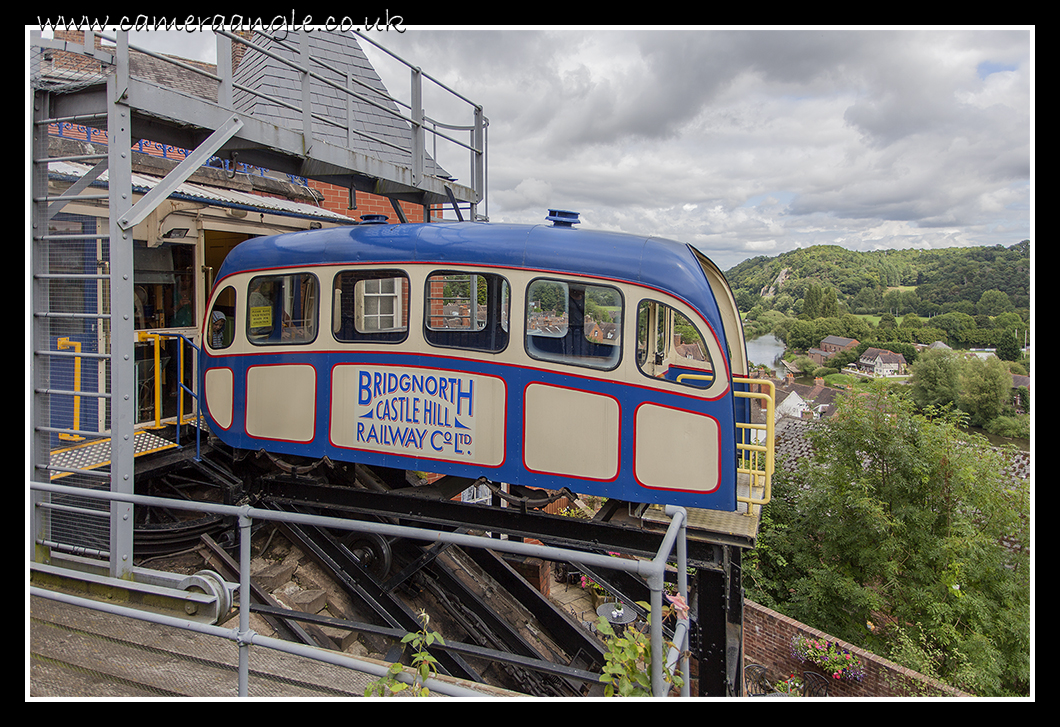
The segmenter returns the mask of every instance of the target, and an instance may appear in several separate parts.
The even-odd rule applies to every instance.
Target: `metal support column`
[[[131,131],[131,112],[124,103],[125,89],[122,80],[128,81],[128,33],[120,32],[117,38],[117,70],[107,79],[107,119],[109,172],[110,291],[111,329],[110,343],[112,408],[111,413],[111,493],[134,494],[134,446],[133,441],[135,418],[135,356],[133,250],[132,229],[122,230],[119,223],[132,208]],[[128,577],[133,565],[133,508],[130,503],[114,501],[111,505],[110,558],[111,577]]]
[[[722,697],[739,696],[739,676],[742,657],[743,601],[741,565],[742,551],[736,546],[718,546],[723,550],[719,568],[698,568],[696,572],[698,600],[698,624],[699,696]]]
[[[412,170],[412,182],[415,187],[422,183],[424,169],[425,135],[423,123],[422,92],[422,73],[418,67],[412,67],[411,72],[411,162]]]
[[[478,220],[478,205],[485,202],[486,179],[485,138],[486,120],[481,106],[476,106],[474,112],[474,128],[472,140],[472,187],[476,197],[471,204],[470,220],[474,221]]]
[[[28,478],[32,481],[47,482],[46,468],[49,463],[49,434],[41,428],[49,424],[48,395],[40,392],[47,387],[50,376],[50,362],[47,356],[36,356],[33,352],[47,337],[47,321],[35,314],[39,311],[48,311],[48,282],[39,275],[48,271],[48,250],[45,238],[48,229],[45,204],[48,188],[48,131],[46,122],[50,115],[49,93],[38,91],[33,96],[31,140],[31,243],[29,252],[31,261],[30,306],[31,321],[29,375],[32,394],[30,404],[30,456]],[[32,494],[31,529],[29,547],[30,562],[36,559],[36,543],[49,540],[48,522],[38,504],[48,497],[36,490]]]

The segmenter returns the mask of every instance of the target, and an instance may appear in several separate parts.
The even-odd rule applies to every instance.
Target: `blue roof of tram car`
[[[236,272],[327,264],[392,263],[474,264],[529,269],[624,280],[664,290],[698,308],[720,338],[724,350],[724,331],[715,302],[698,261],[685,244],[662,238],[544,225],[517,225],[493,223],[440,222],[425,224],[373,224],[305,231],[250,239],[236,246],[228,255],[218,273],[218,282]]]

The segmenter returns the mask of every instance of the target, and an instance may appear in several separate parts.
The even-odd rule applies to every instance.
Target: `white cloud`
[[[541,221],[550,206],[582,212],[583,227],[665,235],[701,246],[724,269],[751,255],[835,242],[853,248],[1013,244],[1031,236],[1033,128],[1032,29],[597,30],[409,29],[377,39],[403,58],[483,106],[489,121],[489,214],[496,221]],[[408,70],[387,70],[380,59],[379,71],[394,94],[408,95]],[[454,106],[437,94],[428,96],[428,114],[447,121]]]

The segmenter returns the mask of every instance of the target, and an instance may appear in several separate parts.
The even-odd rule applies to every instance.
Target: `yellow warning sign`
[[[249,326],[252,328],[272,327],[272,310],[271,306],[256,306],[249,309]]]

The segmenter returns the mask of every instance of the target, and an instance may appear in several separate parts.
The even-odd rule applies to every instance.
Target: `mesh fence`
[[[101,236],[107,223],[103,218],[59,213],[48,221],[47,238],[35,241],[35,314],[33,329],[34,393],[38,430],[33,436],[34,460],[53,468],[34,476],[67,485],[106,490],[110,422],[109,399],[102,395],[110,391],[109,365],[109,286],[105,276],[109,267],[109,245]],[[109,541],[109,509],[106,502],[82,497],[50,495],[42,509],[45,526],[41,538],[57,547],[86,555],[105,555]],[[82,469],[94,470],[98,476],[69,471]]]

